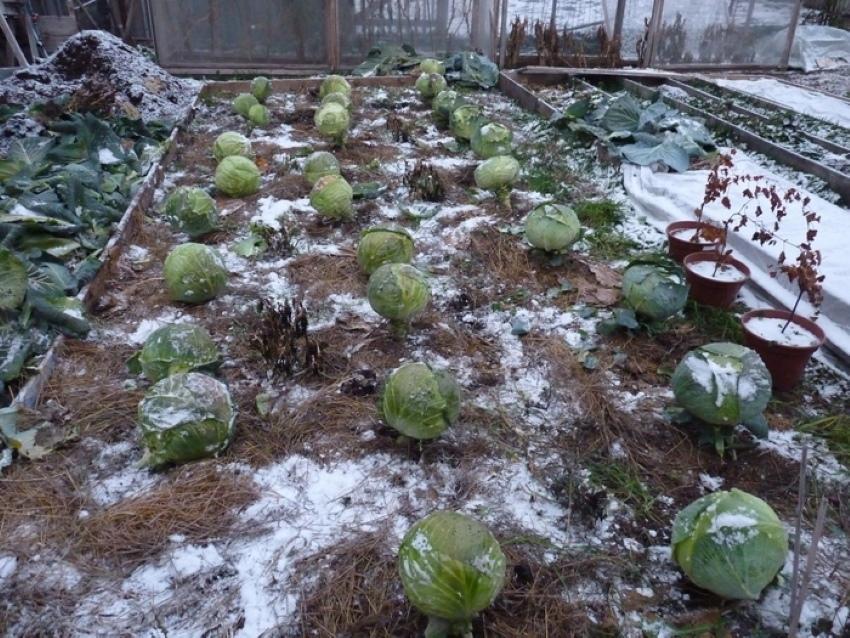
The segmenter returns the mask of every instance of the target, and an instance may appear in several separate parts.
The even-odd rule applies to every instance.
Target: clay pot
[[[668,240],[668,255],[677,262],[681,264],[687,255],[706,251],[715,251],[726,230],[702,222],[692,221],[682,221],[669,224],[666,229],[666,233]],[[695,234],[697,230],[704,228],[710,229],[712,233],[719,233],[717,242],[694,242],[687,240]],[[680,231],[690,231],[685,234]]]
[[[816,323],[804,317],[797,316],[786,310],[761,309],[747,312],[741,318],[745,345],[758,352],[772,376],[774,390],[782,392],[794,389],[801,381],[808,361],[825,341],[825,333]],[[760,317],[778,319],[786,321],[790,318],[792,323],[803,328],[814,336],[817,343],[807,346],[781,344],[769,340],[750,330],[747,325],[749,320]]]
[[[690,298],[701,304],[724,309],[729,308],[735,301],[740,290],[750,277],[750,269],[740,261],[729,256],[721,257],[718,253],[712,253],[693,253],[684,258],[684,265],[685,276],[690,288]],[[725,266],[731,267],[740,272],[744,277],[731,281],[727,281],[715,278],[709,275],[700,274],[691,269],[697,264],[708,263],[712,269],[717,261],[722,258]]]

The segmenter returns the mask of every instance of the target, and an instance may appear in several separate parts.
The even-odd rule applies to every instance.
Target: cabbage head
[[[248,158],[253,157],[252,147],[249,139],[240,133],[231,131],[220,134],[215,141],[213,150],[216,161],[221,162],[225,157],[232,156],[242,156]]]
[[[491,191],[495,193],[500,204],[510,209],[510,198],[511,188],[518,179],[520,171],[519,161],[512,157],[503,155],[493,157],[479,164],[474,173],[475,182],[478,188]]]
[[[248,117],[250,108],[255,105],[259,104],[258,99],[249,93],[241,93],[233,100],[232,107],[233,111],[238,114],[247,119]]]
[[[150,388],[139,405],[139,422],[143,443],[147,450],[142,463],[153,469],[215,456],[224,451],[231,441],[234,432],[235,412],[228,389],[224,384],[204,374],[191,372],[172,375],[163,379]]]
[[[219,354],[216,346],[209,334],[204,328],[190,324],[168,324],[156,330],[148,337],[139,353],[131,362],[134,368],[137,362],[139,371],[148,379],[155,382],[173,374],[214,368],[219,362]]]
[[[447,84],[445,79],[442,75],[434,73],[422,73],[417,80],[415,86],[420,95],[425,101],[430,102],[434,97],[447,88]]]
[[[436,59],[430,58],[426,58],[420,63],[419,68],[420,73],[425,74],[435,74],[444,75],[446,71],[446,67],[444,63]]]
[[[340,105],[350,112],[352,108],[352,101],[346,94],[338,92],[328,93],[321,101],[321,105],[324,106],[330,103],[335,103]]]
[[[261,104],[253,105],[249,110],[248,119],[254,126],[264,127],[268,125],[270,121],[270,115],[267,107]]]
[[[405,436],[419,440],[435,439],[457,420],[460,407],[460,390],[456,382],[449,372],[431,367],[423,363],[407,363],[396,369],[388,378],[382,397],[381,409],[385,422]]]
[[[396,324],[404,324],[424,310],[430,301],[430,288],[423,274],[411,265],[407,264],[392,263],[381,266],[370,276],[367,289],[367,296],[373,310],[378,314]]]
[[[438,126],[445,127],[449,126],[452,113],[458,108],[463,105],[463,99],[455,90],[444,90],[437,95],[432,102],[432,116]]]
[[[320,215],[333,219],[349,219],[353,213],[353,189],[341,175],[325,175],[316,182],[310,194],[310,202]]]
[[[315,115],[314,122],[317,128],[322,135],[337,144],[341,144],[344,142],[350,126],[350,116],[348,110],[339,104],[332,102],[320,107]]]
[[[464,104],[454,109],[450,116],[450,127],[453,135],[459,140],[469,142],[474,134],[475,130],[480,124],[480,119],[482,116],[482,110],[479,106],[468,104]]]
[[[769,505],[757,497],[737,489],[709,494],[700,498],[679,512],[674,522],[672,534],[672,557],[693,583],[726,599],[745,600],[757,600],[766,586],[771,583],[784,565],[788,551],[788,539],[783,525]]]
[[[324,99],[329,93],[339,92],[350,98],[352,92],[352,88],[348,82],[343,76],[337,75],[331,75],[324,79],[320,87],[319,95],[320,99]]]
[[[0,311],[16,310],[24,301],[28,287],[28,276],[27,267],[24,261],[7,248],[0,247]]]
[[[512,151],[512,131],[507,127],[499,123],[489,122],[478,127],[473,134],[471,140],[471,148],[476,155],[483,159],[488,159],[495,156],[502,155],[510,155]]]
[[[224,158],[217,167],[215,175],[215,184],[217,189],[225,195],[236,198],[252,195],[259,190],[261,182],[261,174],[256,164],[248,158],[236,155],[232,155]]]
[[[196,187],[183,187],[177,188],[169,194],[164,203],[164,216],[174,227],[194,238],[202,236],[216,229],[218,224],[218,214],[216,204],[212,197],[205,191]]]
[[[250,92],[260,104],[265,103],[272,92],[272,88],[271,81],[266,76],[257,76],[252,81],[250,87]]]
[[[195,304],[213,299],[223,291],[227,284],[228,274],[223,260],[217,251],[205,245],[196,243],[185,243],[174,248],[164,260],[164,277],[167,290],[172,300]]]
[[[325,151],[319,151],[313,153],[306,159],[303,170],[303,175],[312,187],[322,177],[329,175],[340,175],[340,166],[338,161],[332,153]]]
[[[358,247],[357,254],[358,263],[365,272],[370,275],[379,267],[388,263],[408,263],[412,260],[414,252],[414,241],[408,232],[402,228],[387,226],[378,226],[363,231]]]
[[[525,223],[525,236],[528,242],[534,247],[547,252],[559,252],[565,250],[577,241],[581,232],[580,222],[575,212],[568,206],[549,203],[545,203],[536,207],[529,215]]]
[[[414,606],[429,617],[429,624],[424,636],[434,638],[455,635],[472,636],[472,618],[491,605],[502,589],[506,575],[506,559],[497,540],[483,524],[464,514],[448,511],[437,511],[415,523],[406,534],[400,546],[398,562],[400,576],[406,595]]]
[[[772,381],[771,376],[759,355],[754,351],[738,344],[721,342],[704,345],[688,353],[678,365],[671,379],[673,393],[679,405],[692,415],[709,424],[721,426],[733,426],[754,421],[761,416],[771,397]]]
[[[685,306],[688,296],[689,289],[684,280],[681,270],[671,263],[643,261],[639,260],[630,264],[625,271],[622,284],[622,294],[626,305],[634,310],[636,314],[652,321],[662,321],[679,313]]]

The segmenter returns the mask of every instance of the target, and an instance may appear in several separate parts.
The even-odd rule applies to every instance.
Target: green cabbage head
[[[445,127],[449,126],[452,113],[458,108],[463,105],[463,100],[459,94],[453,90],[444,90],[437,95],[432,102],[432,116],[438,126]]]
[[[313,186],[322,177],[329,175],[340,175],[340,166],[338,161],[332,153],[325,151],[319,151],[311,154],[306,160],[304,165],[303,174],[306,180]]]
[[[549,203],[545,203],[536,207],[529,215],[525,223],[525,236],[528,242],[534,247],[547,252],[559,252],[565,250],[577,241],[581,232],[580,222],[575,212],[568,206]]]
[[[381,266],[373,272],[368,282],[367,296],[373,310],[383,317],[397,324],[404,324],[424,310],[430,301],[430,288],[423,274],[411,265],[407,264],[392,263]]]
[[[350,98],[352,92],[352,88],[348,82],[343,76],[337,75],[331,75],[324,79],[320,87],[319,95],[320,99],[324,99],[329,93],[339,92]]]
[[[342,144],[348,132],[350,124],[350,116],[348,110],[344,107],[337,103],[331,102],[319,108],[315,115],[314,120],[316,127],[323,136],[330,139],[337,144]]]
[[[256,164],[248,158],[236,155],[232,155],[224,158],[217,167],[215,175],[215,186],[221,193],[234,198],[249,196],[255,193],[259,190],[261,182],[261,174]]]
[[[218,136],[214,143],[213,152],[217,162],[221,162],[225,157],[232,156],[242,156],[248,158],[253,157],[252,147],[249,139],[240,133],[229,131]]]
[[[502,155],[510,155],[512,151],[512,131],[507,127],[499,123],[489,122],[475,129],[471,139],[471,148],[476,155],[483,159],[488,159],[495,156]]]
[[[219,354],[216,346],[209,334],[204,328],[190,324],[168,324],[151,333],[139,353],[130,363],[148,379],[155,382],[173,374],[214,368],[219,362]]]
[[[425,74],[435,74],[444,75],[446,71],[446,67],[444,63],[436,59],[430,58],[426,58],[420,63],[419,68],[420,73]]]
[[[227,386],[205,374],[191,372],[172,375],[163,379],[151,387],[139,405],[139,422],[143,443],[147,450],[143,463],[154,469],[173,464],[177,464],[215,456],[225,450],[234,435],[235,412]]]
[[[195,304],[213,299],[223,291],[227,284],[228,274],[220,254],[214,249],[202,244],[194,243],[185,243],[174,248],[164,260],[164,277],[167,290],[172,300]]]
[[[661,321],[678,314],[685,306],[688,296],[689,289],[679,268],[671,263],[642,261],[638,260],[628,266],[623,276],[622,293],[626,305],[634,310],[636,314],[652,321]]]
[[[467,104],[456,107],[450,116],[450,126],[452,133],[458,140],[465,141],[470,141],[476,129],[480,124],[480,119],[482,115],[482,110],[479,106]]]
[[[500,203],[510,209],[510,198],[511,188],[518,179],[520,171],[519,162],[511,156],[501,155],[490,158],[478,165],[474,173],[475,182],[478,188],[491,191],[495,193]]]
[[[399,549],[399,573],[406,595],[414,606],[429,617],[429,624],[424,636],[435,638],[454,635],[472,636],[472,618],[491,605],[502,589],[506,575],[506,559],[497,540],[483,524],[464,514],[448,511],[438,511],[424,518],[412,526],[403,539]]]
[[[271,81],[266,76],[257,76],[252,81],[250,87],[250,92],[259,103],[265,103],[269,96],[271,95],[272,89]]]
[[[370,275],[379,267],[388,263],[408,263],[412,260],[414,252],[414,243],[412,238],[406,230],[397,227],[379,226],[363,231],[358,247],[357,254],[358,263],[365,272]]]
[[[258,102],[256,97],[249,93],[241,93],[233,100],[232,107],[233,111],[245,118],[248,118],[250,108],[260,103]]]
[[[330,103],[335,103],[340,105],[350,112],[352,108],[352,101],[346,94],[338,92],[328,93],[321,101],[321,105],[324,106]]]
[[[164,203],[164,216],[174,227],[194,238],[207,234],[216,229],[218,224],[218,214],[215,200],[205,191],[197,187],[189,187],[183,186],[177,188],[169,194]]]
[[[407,363],[394,371],[388,379],[383,394],[381,408],[385,422],[403,435],[419,440],[435,439],[457,420],[460,407],[460,389],[451,374],[444,370],[430,367],[423,363]]]
[[[678,513],[674,522],[672,534],[672,546],[673,558],[693,583],[726,599],[757,600],[766,586],[772,581],[783,566],[788,552],[788,540],[784,527],[771,507],[761,499],[737,489],[707,494]]]
[[[320,215],[334,219],[349,219],[353,213],[353,189],[341,175],[327,175],[318,179],[313,188],[310,195],[310,202]]]
[[[253,105],[249,110],[248,119],[254,126],[264,127],[268,125],[270,121],[270,115],[267,107],[261,104]]]
[[[772,382],[771,376],[759,355],[754,351],[738,344],[722,342],[704,345],[688,353],[677,366],[671,381],[674,395],[679,405],[692,415],[709,424],[721,426],[733,426],[758,420],[771,398]]]
[[[437,95],[448,87],[445,79],[442,75],[434,73],[422,73],[417,80],[415,86],[421,97],[425,100],[429,102]]]

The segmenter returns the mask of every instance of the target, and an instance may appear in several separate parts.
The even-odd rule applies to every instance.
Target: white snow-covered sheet
[[[826,333],[828,345],[845,360],[850,360],[850,251],[847,246],[850,235],[850,212],[809,193],[812,201],[809,207],[822,217],[814,247],[822,251],[823,263],[820,270],[826,277],[824,283],[824,298],[818,323]],[[647,215],[648,221],[661,229],[671,222],[694,219],[694,211],[703,198],[707,171],[690,171],[684,174],[654,173],[649,168],[623,164],[624,184],[635,205]],[[769,270],[782,250],[781,246],[761,246],[751,241],[753,227],[729,235],[729,246],[752,271],[752,282],[787,308],[792,308],[797,293],[784,277],[771,278]],[[794,187],[789,181],[772,173],[739,150],[735,156],[735,174],[764,175],[770,181],[785,189]],[[805,237],[805,221],[792,206],[792,213],[782,221],[780,233],[789,240],[799,241]],[[726,218],[728,211],[719,204],[706,208],[706,218],[717,223]],[[741,193],[745,186],[733,186],[729,192],[733,210],[739,210],[745,201]],[[801,314],[811,316],[814,309],[804,300],[801,304]],[[762,218],[769,227],[773,221],[768,211]],[[786,249],[791,262],[794,257],[793,249]]]
[[[713,80],[718,86],[747,93],[778,103],[794,111],[845,127],[850,129],[850,103],[824,94],[818,91],[792,86],[771,78],[761,78],[755,80],[743,79],[717,79]]]

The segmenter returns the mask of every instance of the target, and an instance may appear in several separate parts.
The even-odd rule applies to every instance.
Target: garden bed
[[[473,184],[474,155],[432,124],[429,110],[409,85],[375,80],[355,86],[351,139],[336,153],[348,182],[386,187],[376,198],[358,200],[353,221],[329,224],[312,209],[300,167],[308,152],[326,147],[314,129],[317,82],[276,83],[269,128],[249,133],[263,177],[259,193],[241,200],[217,197],[223,227],[202,240],[220,251],[230,273],[226,293],[205,305],[187,306],[169,301],[162,277],[162,261],[183,240],[156,212],[164,196],[177,185],[209,187],[216,167],[210,148],[221,131],[246,129],[229,105],[240,84],[214,85],[202,94],[193,123],[178,135],[162,186],[96,302],[89,339],[62,342],[54,371],[25,421],[63,423],[77,434],[43,463],[15,463],[0,483],[0,583],[5,589],[0,626],[6,633],[145,633],[263,635],[417,635],[426,621],[403,597],[395,566],[398,541],[412,522],[436,509],[458,509],[487,522],[510,559],[506,590],[475,624],[476,636],[660,635],[673,629],[783,636],[790,588],[786,579],[772,585],[761,602],[731,607],[688,584],[669,557],[670,525],[677,511],[705,492],[736,486],[767,500],[791,526],[801,443],[810,445],[810,470],[833,509],[805,615],[805,626],[838,636],[847,626],[846,576],[848,495],[846,443],[794,434],[795,425],[848,411],[847,379],[821,364],[814,365],[800,394],[769,405],[770,439],[761,443],[742,433],[737,458],[724,461],[666,418],[671,368],[692,348],[712,340],[736,339],[735,317],[692,307],[658,333],[601,335],[597,327],[619,301],[620,269],[628,258],[661,245],[662,237],[630,205],[615,167],[600,165],[595,148],[555,130],[499,93],[468,92],[489,117],[511,125],[523,174],[509,210]],[[223,457],[156,474],[136,467],[142,451],[134,420],[148,383],[127,371],[124,362],[155,328],[173,321],[206,327],[224,355],[218,376],[227,383],[239,410],[234,441]],[[401,337],[370,309],[355,254],[360,231],[388,221],[405,226],[416,242],[415,266],[427,273],[434,298],[428,311]],[[464,391],[459,423],[431,443],[402,442],[377,414],[378,391],[386,376],[403,361],[426,361],[452,370]],[[552,198],[574,205],[587,231],[575,254],[556,262],[529,251],[518,230],[529,209]],[[308,329],[286,366],[268,358],[269,309],[288,305],[306,316]],[[408,186],[418,161],[434,167],[445,192],[440,202],[426,202]],[[253,230],[266,239],[267,251],[247,259],[233,251]]]

